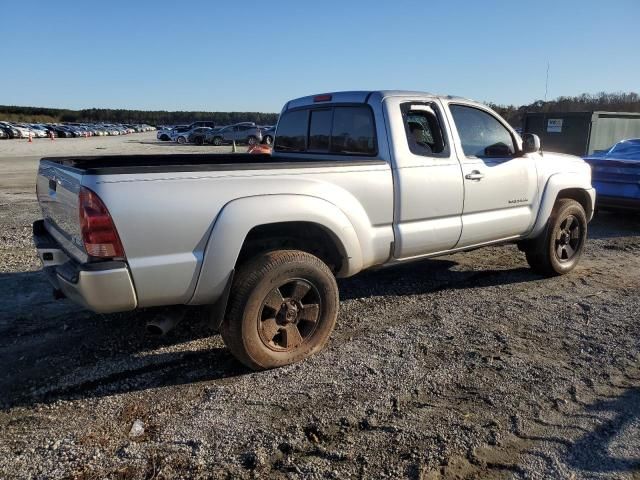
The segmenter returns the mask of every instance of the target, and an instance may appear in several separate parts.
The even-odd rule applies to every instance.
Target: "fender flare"
[[[327,230],[335,240],[339,249],[343,255],[343,264],[339,274],[344,275],[352,275],[361,270],[363,265],[362,251],[355,229],[345,214],[335,205],[321,198],[305,195],[283,194],[244,197],[231,201],[223,207],[216,218],[204,252],[203,259],[194,293],[188,304],[194,305],[213,304],[224,292],[225,288],[229,282],[245,238],[253,227],[273,223],[298,221],[315,223]]]
[[[529,239],[537,237],[544,229],[550,216],[557,199],[563,190],[573,189],[584,190],[589,197],[591,202],[591,213],[587,212],[588,222],[592,218],[595,205],[595,189],[591,186],[590,179],[580,172],[562,172],[550,176],[544,188],[541,198],[540,205],[534,226],[526,238]]]

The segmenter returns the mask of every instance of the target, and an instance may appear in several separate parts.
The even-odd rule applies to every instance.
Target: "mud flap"
[[[218,300],[212,305],[209,308],[208,316],[212,327],[218,333],[225,316],[229,297],[235,273],[235,268],[230,273],[224,291]]]

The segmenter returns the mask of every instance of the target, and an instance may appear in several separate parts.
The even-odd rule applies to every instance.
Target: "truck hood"
[[[577,156],[562,153],[552,152],[543,152],[543,159],[542,163],[556,173],[566,172],[581,171],[589,168],[588,164],[581,158]]]
[[[541,178],[546,179],[559,174],[568,174],[576,183],[576,185],[581,185],[585,187],[591,184],[591,167],[581,158],[577,156],[553,152],[543,152],[540,160],[537,164]]]

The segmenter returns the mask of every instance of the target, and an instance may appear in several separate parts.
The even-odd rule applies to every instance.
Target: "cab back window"
[[[324,153],[350,155],[365,155],[372,156],[377,154],[377,145],[373,115],[371,109],[367,106],[336,106],[328,107],[303,109],[286,112],[282,115],[277,128],[274,150],[284,152],[295,152]]]
[[[313,151],[329,151],[333,113],[333,109],[327,109],[325,110],[312,110],[310,113],[309,140],[308,150]]]
[[[281,151],[291,151],[298,152],[306,150],[306,142],[308,119],[308,111],[304,110],[299,110],[285,113],[279,121],[277,135],[275,145],[275,149]]]

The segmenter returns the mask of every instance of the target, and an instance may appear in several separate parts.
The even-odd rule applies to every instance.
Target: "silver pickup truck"
[[[287,102],[280,115],[272,154],[121,156],[43,158],[40,163],[36,190],[44,218],[34,224],[34,239],[43,264],[57,292],[99,313],[169,305],[210,305],[212,321],[217,321],[226,344],[238,359],[253,369],[271,368],[298,361],[320,350],[326,343],[337,319],[339,300],[336,277],[348,277],[369,268],[401,263],[499,243],[517,243],[534,271],[544,275],[566,274],[576,266],[584,247],[595,198],[588,165],[578,157],[542,152],[536,135],[519,136],[501,117],[485,106],[462,98],[401,91],[354,91],[310,96]]]

